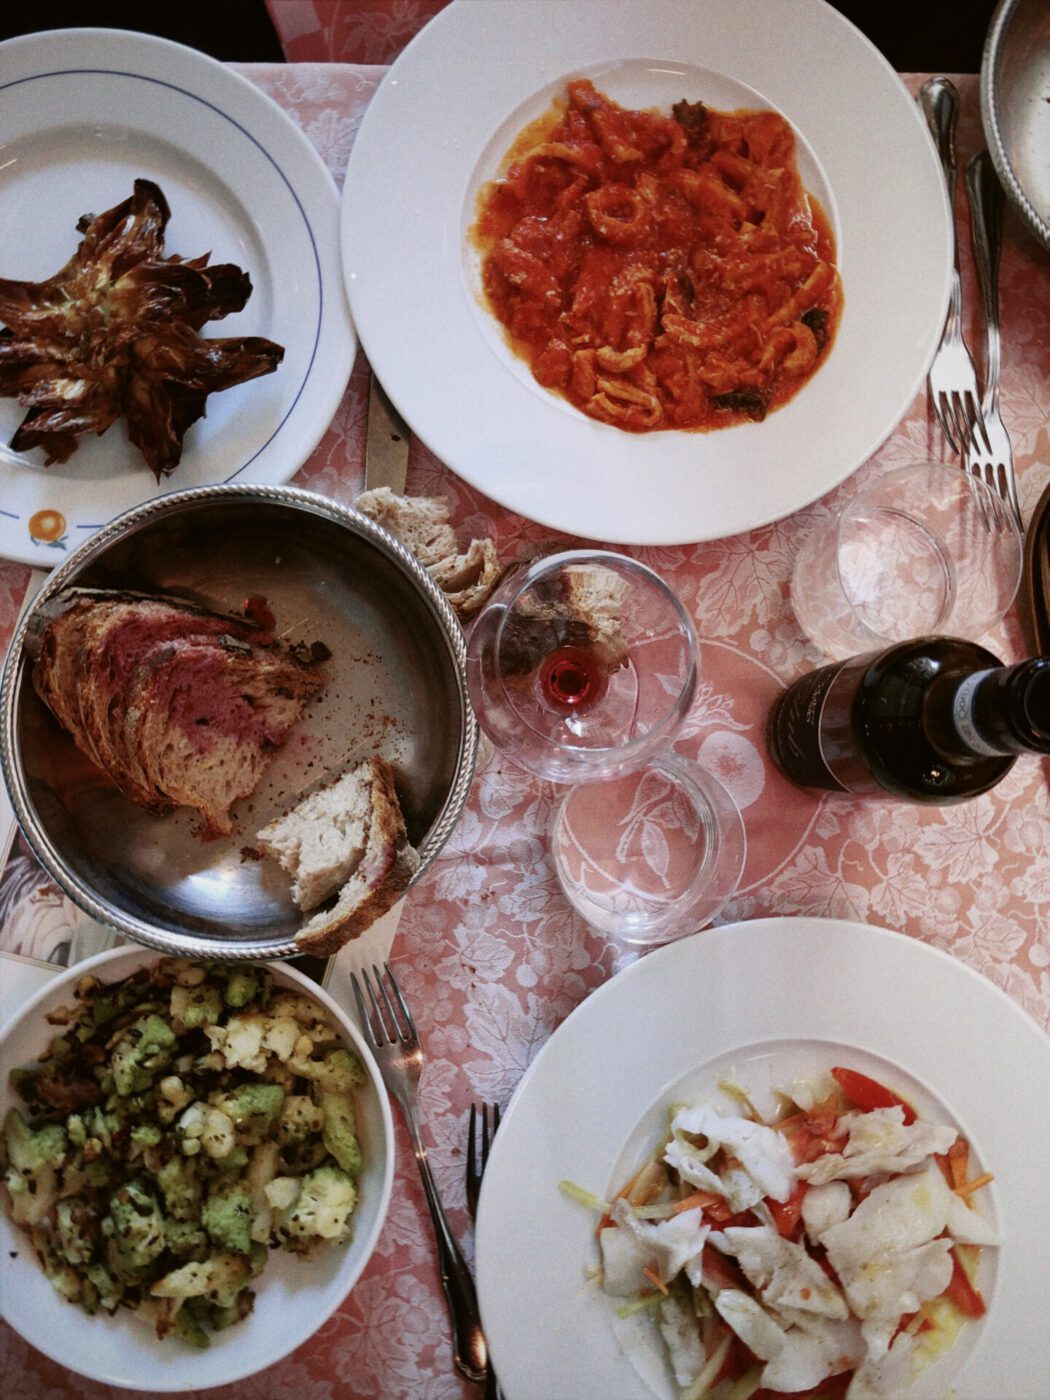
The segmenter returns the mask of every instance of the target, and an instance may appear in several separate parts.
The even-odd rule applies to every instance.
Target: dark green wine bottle
[[[778,768],[796,785],[865,795],[888,796],[921,803],[951,804],[977,796],[1000,782],[1021,753],[1050,753],[1050,656],[1005,666],[995,655],[970,641],[930,635],[812,671],[781,693],[770,715],[767,738],[770,753]]]

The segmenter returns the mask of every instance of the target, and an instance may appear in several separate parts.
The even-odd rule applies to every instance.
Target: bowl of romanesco
[[[122,946],[80,963],[48,983],[0,1032],[0,1247],[5,1253],[7,1320],[31,1345],[72,1371],[113,1385],[159,1392],[193,1391],[241,1379],[272,1365],[309,1338],[339,1306],[362,1273],[377,1243],[390,1200],[394,1155],[391,1109],[374,1060],[350,1016],[307,976],[285,964],[194,962]]]

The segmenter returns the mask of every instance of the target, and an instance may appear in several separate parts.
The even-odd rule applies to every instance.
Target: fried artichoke
[[[164,255],[164,235],[171,211],[158,184],[136,178],[132,197],[99,216],[84,215],[76,225],[84,238],[67,264],[51,278],[41,283],[0,280],[0,395],[15,397],[28,410],[9,445],[19,452],[38,447],[47,452],[47,465],[66,461],[76,449],[79,434],[102,433],[123,415],[130,440],[138,447],[158,481],[172,472],[180,461],[185,433],[206,412],[206,396],[275,370],[283,358],[283,347],[261,337],[204,340],[197,334],[205,323],[243,309],[253,289],[248,274],[231,263],[208,267],[208,253],[190,260]]]

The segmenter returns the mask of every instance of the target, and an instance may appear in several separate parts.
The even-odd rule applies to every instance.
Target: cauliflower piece
[[[263,1036],[267,1026],[267,1017],[257,1012],[232,1015],[224,1025],[207,1025],[204,1029],[213,1050],[219,1052],[227,1066],[241,1068],[260,1074],[266,1070],[266,1055],[263,1049]]]
[[[223,1252],[203,1261],[191,1261],[168,1273],[151,1286],[150,1293],[154,1299],[173,1299],[182,1300],[195,1297],[206,1297],[224,1307],[233,1305],[237,1296],[251,1278],[251,1262],[245,1255]]]
[[[219,1019],[223,1010],[223,999],[221,989],[212,982],[203,981],[196,985],[189,986],[176,984],[171,988],[169,1010],[172,1019],[183,1031],[211,1025]]]
[[[170,1123],[178,1113],[193,1101],[193,1092],[185,1084],[178,1074],[164,1076],[156,1087],[156,1114],[162,1123]]]
[[[204,1152],[215,1161],[230,1157],[236,1145],[236,1133],[233,1121],[223,1109],[208,1105],[204,1111],[204,1124],[200,1139]]]
[[[281,1213],[276,1226],[290,1249],[308,1249],[318,1240],[349,1240],[352,1230],[350,1217],[357,1203],[357,1189],[351,1177],[340,1168],[325,1164],[304,1175],[297,1183],[298,1189],[295,1198]]]
[[[16,1107],[12,1107],[5,1116],[3,1130],[3,1156],[6,1163],[4,1182],[10,1197],[12,1219],[16,1224],[32,1226],[44,1219],[55,1200],[58,1188],[58,1169],[64,1159],[67,1149],[67,1135],[61,1125],[49,1124],[34,1130]]]

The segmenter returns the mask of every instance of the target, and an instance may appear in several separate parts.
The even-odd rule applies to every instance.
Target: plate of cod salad
[[[769,918],[702,931],[634,962],[577,1007],[540,1051],[508,1106],[487,1167],[478,1214],[479,1297],[494,1364],[509,1394],[613,1393],[621,1400],[778,1400],[789,1395],[844,1400],[982,1400],[994,1394],[1036,1400],[1048,1393],[1038,1296],[1047,1265],[1050,1188],[1037,1164],[1050,1146],[1046,1122],[1019,1130],[1014,1084],[1036,1103],[1050,1093],[1050,1040],[1014,1001],[964,963],[904,934],[834,919]],[[510,1277],[528,1253],[533,1286],[511,1304]]]

